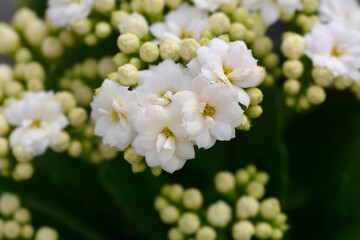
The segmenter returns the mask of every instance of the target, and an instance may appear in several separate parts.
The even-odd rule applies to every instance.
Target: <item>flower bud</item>
[[[259,211],[259,203],[254,197],[248,196],[243,196],[237,200],[236,207],[236,214],[239,219],[245,219],[249,218],[256,217]]]
[[[216,240],[217,234],[215,230],[211,227],[207,226],[203,226],[197,231],[196,236],[196,240]]]
[[[71,126],[76,127],[81,127],[86,123],[87,119],[87,113],[85,109],[83,108],[78,107],[71,110],[68,115],[69,121]]]
[[[272,228],[270,224],[266,222],[260,222],[256,224],[255,231],[255,236],[259,239],[266,239],[270,238],[270,237],[272,233]]]
[[[116,4],[115,0],[94,0],[94,7],[98,12],[105,13],[109,12],[115,8],[115,4]]]
[[[339,76],[335,78],[333,84],[336,89],[340,90],[344,90],[350,87],[351,85],[354,81],[354,79],[353,79],[349,76]]]
[[[62,30],[64,31],[61,31],[59,35],[59,39],[62,44],[67,47],[71,47],[74,46],[76,40],[74,34],[71,32],[66,30]]]
[[[96,24],[95,29],[95,33],[97,37],[102,39],[106,38],[110,36],[112,32],[112,28],[110,24],[106,22],[100,22]]]
[[[133,164],[141,162],[143,159],[143,157],[137,154],[136,155],[135,148],[131,146],[129,146],[124,152],[124,158],[129,164]]]
[[[67,150],[67,151],[70,156],[74,158],[78,158],[82,153],[82,147],[81,142],[77,140],[72,140],[74,141],[71,141],[69,146]]]
[[[219,35],[217,38],[222,40],[229,44],[230,44],[230,38],[228,34],[221,34],[223,35]]]
[[[236,9],[232,12],[232,13],[231,17],[234,22],[238,22],[241,23],[245,21],[247,18],[248,20],[249,14],[250,14],[248,9],[247,8],[243,8],[241,7]]]
[[[30,50],[26,48],[20,48],[16,51],[15,56],[15,62],[23,63],[27,63],[27,62],[31,61],[32,57],[32,54]]]
[[[13,176],[14,180],[19,181],[24,181],[29,179],[33,176],[34,172],[34,168],[32,164],[30,163],[24,162],[26,163],[18,163],[15,168],[13,172]]]
[[[35,231],[33,227],[29,224],[25,224],[27,225],[23,225],[23,227],[21,229],[21,237],[25,239],[32,239],[35,233]]]
[[[8,155],[9,151],[9,144],[7,139],[3,137],[0,137],[0,158],[6,157]]]
[[[274,219],[273,221],[275,225],[280,226],[284,225],[286,223],[287,219],[287,215],[283,213],[279,213]]]
[[[81,85],[80,87],[72,90],[77,101],[81,106],[88,107],[93,98],[93,89],[86,85]]]
[[[14,74],[13,69],[9,66],[5,64],[0,64],[0,82],[4,82],[14,80]]]
[[[6,119],[3,114],[0,114],[0,136],[2,136],[8,133],[10,129],[10,127]]]
[[[192,39],[186,39],[181,42],[180,47],[180,55],[185,61],[189,61],[196,57],[197,55],[197,51],[200,46],[200,45],[196,40],[191,38]]]
[[[182,186],[178,184],[174,184],[169,188],[168,195],[169,199],[172,201],[176,202],[180,202],[183,196],[184,192],[184,190]]]
[[[178,228],[174,227],[170,229],[168,233],[168,239],[171,240],[184,240],[185,238],[184,234],[178,229]]]
[[[252,119],[254,119],[260,117],[262,115],[263,111],[262,107],[259,105],[255,105],[250,106],[247,110],[247,116]]]
[[[0,173],[3,171],[5,171],[9,168],[11,164],[9,159],[7,158],[0,158]]]
[[[119,26],[121,34],[132,33],[136,35],[141,39],[142,39],[148,35],[149,31],[149,27],[147,22],[145,18],[141,15],[137,13],[134,13],[124,18],[120,25]]]
[[[283,233],[280,229],[274,228],[273,229],[271,235],[271,239],[274,240],[278,240],[283,239]]]
[[[32,21],[33,20],[37,19],[35,12],[30,9],[26,7],[23,7],[21,8],[15,12],[15,13],[12,20],[12,25],[19,30],[24,31],[26,24]]]
[[[140,51],[140,58],[145,62],[151,63],[152,62],[156,61],[159,57],[159,50],[158,46],[154,43],[150,42],[147,42],[141,46]]]
[[[92,24],[90,20],[88,19],[82,19],[84,20],[78,19],[73,22],[72,26],[71,26],[73,31],[77,34],[81,36],[84,36],[90,33],[92,26]]]
[[[27,41],[32,45],[37,47],[38,45],[39,47],[43,40],[48,34],[48,30],[46,26],[45,22],[39,19],[35,19],[27,23],[24,31],[24,35]]]
[[[232,13],[237,6],[239,1],[237,0],[228,0],[228,1],[221,4],[219,8],[220,11],[225,13],[228,14]]]
[[[111,22],[112,26],[116,29],[118,29],[119,26],[126,17],[130,14],[124,11],[120,10],[118,11],[113,11],[111,14]]]
[[[251,120],[244,114],[241,116],[243,117],[243,121],[241,125],[236,128],[238,130],[249,131],[251,127]]]
[[[20,95],[24,90],[24,89],[23,85],[19,82],[13,81],[9,81],[11,82],[6,82],[3,87],[3,90],[6,96],[9,97],[16,97],[20,96]]]
[[[5,216],[9,216],[15,212],[20,206],[21,205],[20,200],[16,195],[8,193],[3,193],[0,199],[0,213]]]
[[[264,172],[258,172],[256,176],[255,177],[256,181],[260,182],[261,184],[265,185],[269,182],[269,178],[270,178],[268,173]]]
[[[27,152],[24,147],[20,144],[16,145],[12,148],[12,153],[19,162],[26,162],[31,161],[34,157],[32,152]]]
[[[162,171],[162,167],[160,166],[156,167],[152,167],[150,168],[151,172],[155,177],[159,177],[161,175]]]
[[[105,79],[109,73],[111,73],[115,71],[116,69],[116,67],[114,63],[112,58],[108,56],[101,58],[97,66],[97,72],[100,76],[101,78]]]
[[[60,58],[63,54],[64,50],[62,45],[59,39],[55,37],[50,36],[45,38],[41,45],[41,50],[44,57],[50,59],[56,59]]]
[[[176,9],[177,8],[182,4],[183,0],[165,0],[165,2],[166,6],[167,6],[172,9]]]
[[[95,79],[98,75],[98,70],[97,72],[98,67],[98,63],[96,59],[92,58],[87,58],[82,65],[82,74],[85,78],[90,79]]]
[[[283,88],[286,93],[290,95],[295,95],[299,93],[301,88],[301,84],[298,80],[294,79],[290,79],[285,81]]]
[[[250,104],[252,105],[256,105],[260,104],[263,100],[263,94],[261,90],[257,88],[250,88],[246,90],[246,91],[250,98]]]
[[[24,208],[20,208],[16,210],[14,214],[14,220],[18,222],[19,223],[23,224],[29,222],[31,219],[31,215],[29,211],[30,210],[28,210]]]
[[[118,154],[118,151],[114,148],[112,148],[108,145],[99,144],[99,150],[101,155],[104,160],[111,160],[115,158]]]
[[[167,224],[173,224],[177,222],[180,216],[180,214],[179,210],[175,207],[171,205],[167,205],[169,206],[166,206],[160,210],[160,217],[163,222]]]
[[[95,34],[91,33],[89,34],[87,34],[84,39],[84,41],[85,45],[90,46],[94,46],[98,44],[99,40]]]
[[[145,161],[142,162],[133,164],[131,167],[133,173],[135,174],[144,172],[147,168],[148,167],[146,163],[145,162]]]
[[[99,151],[95,150],[90,153],[90,157],[91,163],[95,164],[99,164],[104,161],[103,160],[101,155]],[[87,152],[88,151],[92,150],[92,145],[90,141],[88,142],[84,141],[84,150],[85,148]],[[85,144],[89,144],[89,146],[85,146]]]
[[[58,153],[63,152],[67,150],[70,144],[70,137],[69,133],[65,131],[61,131],[57,139],[57,144],[53,146],[52,147],[53,150]]]
[[[245,26],[241,23],[234,23],[230,25],[229,33],[231,41],[244,40],[246,35],[247,30],[248,31]]]
[[[313,77],[316,84],[323,87],[327,87],[331,85],[334,79],[334,75],[328,69],[324,67],[319,67],[317,66],[312,69],[312,77]]]
[[[300,35],[296,34],[292,34],[285,38],[286,39],[282,42],[281,49],[286,58],[293,59],[299,59],[304,55],[306,48],[306,42],[304,37]]]
[[[58,239],[58,235],[57,231],[52,228],[48,227],[44,226],[46,227],[41,227],[36,233],[35,240],[56,240]]]
[[[165,207],[169,205],[169,204],[165,198],[160,196],[158,196],[155,198],[154,205],[155,209],[158,211],[159,211]]]
[[[195,214],[190,212],[186,212],[188,213],[184,213],[180,218],[178,222],[178,227],[180,230],[181,231],[186,234],[189,235],[195,234],[198,230],[200,228],[201,224],[199,217]]]
[[[317,11],[319,3],[318,0],[302,0],[303,10],[304,13],[309,14],[313,14]]]
[[[120,52],[121,53],[118,53],[114,56],[112,60],[113,60],[114,64],[118,67],[124,65],[130,61],[129,56],[125,54]]]
[[[143,63],[141,59],[137,57],[132,57],[129,62],[129,63],[133,65],[139,70],[141,70],[143,67]]]
[[[13,30],[9,25],[2,23],[0,23],[0,53],[5,54],[10,54],[15,52],[20,46],[20,38],[16,31]]]
[[[55,100],[61,104],[62,110],[64,113],[68,113],[69,112],[76,107],[76,100],[73,94],[69,92],[65,91],[61,92],[59,92],[55,94]]]
[[[156,15],[162,13],[165,5],[165,1],[163,0],[144,0],[143,5],[144,3],[144,10],[147,14],[152,15]]]
[[[238,240],[251,240],[255,232],[255,228],[253,224],[249,221],[243,220],[233,225],[232,230],[232,235],[233,239]]]
[[[232,212],[231,208],[228,204],[221,200],[217,202],[210,205],[206,212],[206,218],[209,223],[213,226],[219,228],[223,228],[227,226],[231,220],[232,216]]]
[[[27,86],[28,91],[31,91],[36,92],[44,90],[44,85],[43,81],[40,80],[35,78],[36,79],[32,79],[28,81],[26,86]]]
[[[207,38],[201,38],[199,41],[200,46],[209,46],[211,40]]]
[[[278,199],[274,198],[269,198],[264,200],[263,200],[260,205],[260,213],[262,217],[268,220],[271,220],[275,218],[281,211],[280,203],[279,203]]]
[[[309,102],[314,105],[318,105],[324,102],[326,98],[326,93],[324,89],[322,87],[314,85],[314,86],[309,87],[306,92],[306,97]]]
[[[161,44],[159,49],[160,51],[160,55],[163,60],[170,59],[171,59],[174,61],[178,61],[180,57],[180,45],[176,40],[170,39],[165,39]]]
[[[266,69],[270,70],[274,69],[279,66],[280,60],[279,56],[277,55],[279,54],[274,53],[271,53],[267,54],[264,58],[264,65],[266,68]]]
[[[256,181],[253,181],[249,183],[246,188],[246,193],[251,196],[257,199],[259,199],[263,197],[265,193],[265,190],[264,185]]]
[[[304,66],[302,62],[298,60],[287,60],[283,65],[283,72],[284,74],[287,78],[296,79],[300,78],[303,74],[304,70]]]
[[[301,110],[306,110],[310,108],[310,103],[308,99],[306,98],[308,97],[302,96],[301,96],[298,102],[298,108]]]
[[[126,54],[130,54],[138,52],[140,47],[140,39],[135,34],[131,33],[125,33],[127,34],[123,34],[118,37],[117,44],[119,48],[122,52]]]
[[[118,68],[118,75],[119,81],[122,85],[127,86],[136,86],[138,82],[138,70],[134,65],[130,64],[126,64]]]
[[[202,206],[203,202],[203,198],[202,194],[198,189],[193,188],[185,190],[182,202],[184,207],[190,210],[194,210],[198,209]]]
[[[20,236],[21,230],[19,223],[16,222],[11,220],[12,221],[7,221],[4,223],[3,230],[3,234],[5,238],[10,239],[16,239]]]
[[[305,20],[305,21],[302,26],[304,34],[305,33],[311,32],[312,29],[315,25],[320,23],[320,20],[318,16],[314,15],[313,15],[309,17]]]
[[[249,173],[245,170],[243,169],[239,169],[236,173],[235,175],[236,181],[237,184],[241,186],[242,186],[248,183],[250,179]]]
[[[252,43],[252,47],[251,47],[253,54],[255,58],[259,58],[263,57],[271,51],[273,47],[273,43],[271,39],[268,37],[263,36],[265,37],[261,37],[254,39],[256,40]]]
[[[218,192],[222,194],[227,194],[234,190],[235,186],[235,178],[233,174],[230,172],[224,171],[216,174],[214,181],[215,183],[215,187]]]
[[[307,15],[303,14],[298,14],[296,18],[296,25],[301,26],[303,26],[308,19],[309,17]]]
[[[212,34],[216,35],[220,35],[228,32],[230,28],[231,23],[229,17],[225,14],[221,12],[217,12],[219,13],[214,13],[214,14],[210,16],[208,20]]]

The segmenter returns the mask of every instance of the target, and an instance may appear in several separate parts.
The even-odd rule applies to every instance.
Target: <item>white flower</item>
[[[247,47],[245,43],[241,41],[232,42],[229,46],[225,41],[218,39],[213,39],[210,43],[209,47],[204,46],[199,48],[197,54],[197,58],[194,58],[188,65],[189,68],[194,77],[198,76],[199,74],[203,76],[213,83],[221,82],[228,86],[229,88],[238,93],[239,102],[247,107],[251,101],[248,95],[243,89],[255,86],[261,81],[262,74],[257,67],[257,60],[253,58],[251,51]]]
[[[301,1],[302,0],[247,0],[243,0],[242,2],[242,6],[251,10],[258,11],[260,11],[261,15],[262,18],[265,23],[265,24],[270,25],[274,24],[277,20],[279,20],[281,13],[287,14],[291,14],[295,13],[296,10],[301,10],[303,7]]]
[[[206,10],[213,12],[217,10],[222,3],[226,3],[230,1],[228,0],[192,0],[198,8]]]
[[[318,24],[313,28],[311,33],[307,34],[305,37],[307,44],[307,49],[305,52],[308,57],[312,60],[314,66],[326,67],[333,73],[335,77],[343,75],[348,75],[357,81],[360,77],[359,71],[360,65],[360,32],[338,22],[332,22],[328,24]]]
[[[319,8],[319,17],[323,22],[338,21],[357,29],[360,30],[360,8],[359,3],[355,0],[341,0],[343,1],[335,0],[321,0]]]
[[[139,87],[136,88],[136,92],[138,93],[139,101],[140,106],[154,105],[160,105],[164,107],[170,106],[173,100],[174,96],[177,92],[187,90],[191,90],[192,82],[193,79],[191,75],[188,70],[181,65],[176,63],[172,60],[167,60],[156,66],[150,66],[149,70],[144,70],[139,72],[138,79],[139,83]]]
[[[145,156],[147,164],[151,167],[161,166],[167,172],[171,173],[182,168],[187,159],[193,159],[195,155],[193,144],[186,140],[187,136],[185,128],[181,124],[181,119],[179,116],[179,111],[176,107],[172,108],[166,109],[158,105],[152,105],[145,108],[144,109],[142,116],[136,119],[140,120],[136,123],[139,134],[135,139],[132,145],[135,149],[137,154]]]
[[[166,39],[173,39],[181,42],[182,39],[189,38],[193,38],[199,41],[201,32],[205,29],[209,27],[208,22],[208,16],[207,12],[191,6],[186,3],[184,3],[177,9],[169,12],[165,17],[163,22],[154,23],[150,28],[151,33],[157,38],[158,42],[161,42]]]
[[[12,125],[18,127],[10,134],[10,143],[12,147],[19,144],[23,146],[27,152],[32,152],[35,156],[43,154],[48,146],[54,146],[57,144],[60,131],[68,125],[68,120],[62,112],[60,103],[56,101],[52,92],[40,92],[36,93],[32,92],[27,92],[22,100],[20,100],[14,103],[3,112],[8,122]]]
[[[184,102],[182,109],[183,121],[190,139],[195,141],[198,147],[207,149],[213,146],[217,140],[224,141],[228,141],[235,137],[235,128],[241,124],[243,120],[243,111],[238,103],[238,97],[236,93],[223,84],[219,83],[212,84],[206,79],[199,75],[193,82],[193,92],[187,91],[179,93],[175,98],[175,102],[179,99]]]
[[[53,26],[58,27],[62,27],[69,26],[76,20],[82,20],[87,18],[91,11],[93,6],[93,0],[48,0],[48,5],[47,14]]]
[[[130,91],[125,87],[114,81],[106,79],[103,83],[101,89],[100,94],[93,99],[95,100],[91,103],[92,111],[92,117],[95,122],[95,135],[103,137],[103,144],[118,148],[122,151],[128,147],[136,135],[131,124],[132,118],[131,114],[129,114],[131,106],[136,103],[135,93]]]

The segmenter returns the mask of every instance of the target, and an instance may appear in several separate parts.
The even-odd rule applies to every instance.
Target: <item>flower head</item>
[[[226,3],[230,1],[228,0],[193,0],[193,1],[198,8],[206,10],[213,12],[217,10],[222,3]]]

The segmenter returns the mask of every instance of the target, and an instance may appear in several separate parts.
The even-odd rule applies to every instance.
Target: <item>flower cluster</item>
[[[0,197],[0,239],[14,239],[23,240],[27,239],[34,240],[59,240],[58,234],[56,230],[47,226],[43,226],[36,230],[31,223],[32,218],[29,210],[21,206],[21,202],[18,196],[13,194],[7,193],[3,193]]]
[[[208,202],[204,197],[201,191],[195,188],[184,189],[181,185],[177,184],[162,186],[161,195],[157,196],[154,203],[155,208],[159,213],[160,219],[166,224],[174,226],[168,232],[168,240],[186,239],[207,240],[214,240],[224,236],[232,235],[232,239],[239,240],[249,240],[255,237],[258,239],[269,239],[278,240],[283,238],[285,231],[289,228],[287,224],[287,216],[281,212],[281,207],[278,199],[272,197],[263,199],[265,195],[265,186],[269,180],[269,176],[266,172],[257,171],[256,166],[250,165],[244,169],[240,169],[234,174],[226,171],[216,174],[214,181],[218,199],[207,207],[204,206],[204,202]]]

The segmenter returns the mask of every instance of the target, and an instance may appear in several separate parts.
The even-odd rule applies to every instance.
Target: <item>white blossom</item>
[[[228,44],[224,41],[219,39],[213,39],[210,43],[209,47],[204,46],[199,48],[197,53],[197,57],[192,60],[188,65],[189,68],[194,77],[201,75],[213,83],[219,82],[223,83],[233,90],[237,92],[239,101],[243,105],[248,106],[250,102],[250,99],[248,95],[243,89],[255,86],[262,80],[262,74],[257,67],[257,60],[253,58],[252,54],[243,41],[238,41]]]
[[[228,0],[192,0],[198,8],[206,10],[213,12],[217,10],[222,3],[226,3],[230,1]]]
[[[68,27],[76,20],[82,20],[87,18],[91,11],[93,6],[93,0],[48,0],[48,8],[46,12],[53,26],[58,27],[63,27],[67,26]]]
[[[56,101],[52,92],[40,92],[36,93],[32,92],[27,92],[22,100],[17,101],[9,107],[5,109],[4,114],[8,122],[12,125],[18,127],[10,134],[10,145],[13,147],[19,144],[23,146],[27,152],[32,152],[35,156],[43,154],[46,150],[48,146],[54,146],[57,144],[60,131],[68,125],[68,120],[62,112],[60,103]]]
[[[360,77],[359,71],[360,65],[360,32],[338,22],[332,22],[328,24],[318,24],[313,28],[311,33],[307,34],[305,37],[307,44],[306,54],[312,61],[314,66],[326,67],[333,73],[335,77],[343,75],[348,75],[357,81]]]
[[[270,25],[274,24],[277,20],[279,20],[281,13],[288,14],[292,14],[296,12],[296,10],[300,10],[304,7],[302,5],[301,0],[275,0],[277,1],[271,0],[243,0],[242,2],[242,6],[251,10],[256,11],[260,11],[261,15],[262,18],[265,23],[265,24]]]
[[[193,83],[193,92],[189,91],[182,92],[175,96],[175,102],[180,101],[184,102],[182,107],[183,121],[190,139],[195,141],[198,147],[207,149],[213,146],[217,140],[224,141],[228,141],[235,137],[235,128],[241,124],[243,120],[242,116],[243,112],[238,103],[238,97],[236,93],[223,84],[219,83],[212,84],[208,80],[201,76],[198,76]]]
[[[335,0],[321,0],[319,8],[319,17],[323,22],[338,21],[357,29],[360,30],[360,7],[359,3],[355,0],[341,0],[343,1]]]
[[[150,28],[151,33],[156,37],[158,42],[161,42],[166,39],[173,39],[181,42],[182,39],[189,38],[193,38],[199,41],[201,32],[205,29],[209,27],[208,22],[208,13],[195,7],[193,7],[186,3],[184,3],[177,9],[169,12],[164,18],[164,22],[158,22],[153,24]]]
[[[129,114],[131,105],[136,104],[135,93],[130,91],[125,87],[114,81],[106,79],[103,83],[101,89],[100,94],[93,99],[95,100],[91,103],[92,111],[92,117],[95,122],[95,135],[103,137],[103,144],[112,147],[116,147],[121,150],[125,150],[130,144],[136,135],[131,124],[132,120],[132,116]]]

